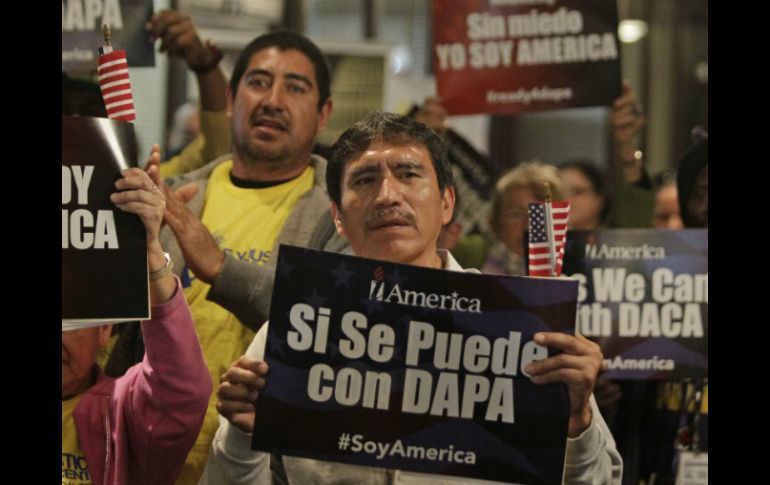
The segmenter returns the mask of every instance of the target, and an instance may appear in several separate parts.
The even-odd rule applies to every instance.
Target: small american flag
[[[135,120],[135,114],[125,50],[113,50],[109,42],[109,29],[105,26],[105,38],[106,44],[101,48],[98,63],[98,71],[99,83],[109,119],[131,122]]]
[[[528,270],[529,276],[560,276],[562,268],[566,235],[567,222],[570,206],[568,201],[557,201],[553,202],[529,203],[529,243],[528,250],[529,266]],[[550,228],[548,223],[550,219]]]

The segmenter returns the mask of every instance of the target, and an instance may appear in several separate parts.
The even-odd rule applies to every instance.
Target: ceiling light
[[[624,20],[619,23],[618,30],[618,34],[621,42],[628,43],[636,42],[646,35],[648,31],[648,27],[647,23],[641,20]]]

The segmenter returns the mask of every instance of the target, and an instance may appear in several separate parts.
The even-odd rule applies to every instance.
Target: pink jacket
[[[145,347],[145,354],[142,362],[131,367],[121,378],[110,378],[100,372],[96,382],[83,396],[73,414],[80,443],[87,460],[93,485],[164,484],[173,483],[197,437],[204,418],[212,388],[212,383],[178,278],[176,293],[168,302],[152,307],[152,319],[141,323]]]

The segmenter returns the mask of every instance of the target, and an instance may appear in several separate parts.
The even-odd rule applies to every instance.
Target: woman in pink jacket
[[[119,379],[107,377],[95,363],[97,351],[106,345],[111,331],[111,324],[62,332],[62,484],[171,484],[177,476],[199,432],[207,406],[212,384],[179,280],[170,272],[171,266],[160,245],[158,235],[165,208],[163,193],[155,187],[147,173],[137,168],[123,170],[123,177],[114,184],[119,191],[111,195],[112,201],[121,209],[138,215],[146,227],[152,318],[141,323],[145,349],[144,361],[134,365]]]

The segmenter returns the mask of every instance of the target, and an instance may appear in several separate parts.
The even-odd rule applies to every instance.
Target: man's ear
[[[328,98],[324,104],[319,111],[319,118],[317,128],[317,133],[320,133],[324,131],[330,119],[332,111],[333,103],[331,98]]]
[[[447,185],[444,190],[442,197],[442,226],[446,225],[451,221],[454,209],[455,201],[455,188],[451,185]]]
[[[337,232],[341,236],[345,236],[345,231],[342,222],[342,217],[339,209],[335,202],[331,200],[331,212],[332,216]]]

